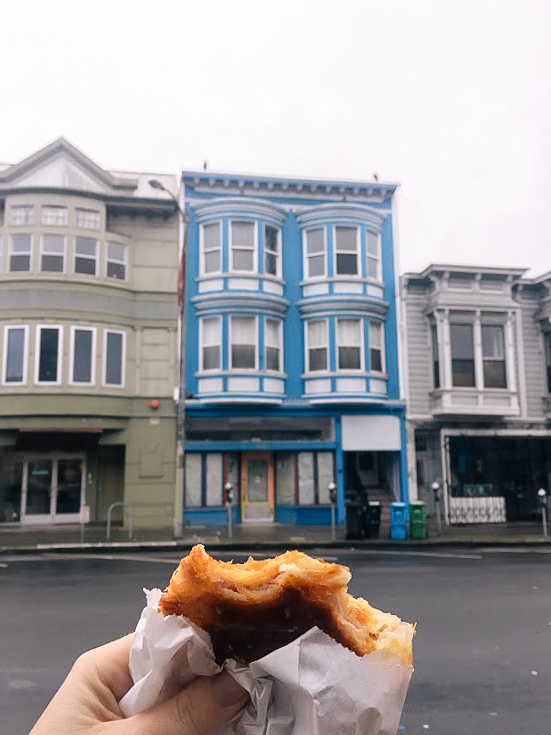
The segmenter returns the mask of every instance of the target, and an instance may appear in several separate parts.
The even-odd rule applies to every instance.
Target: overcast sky
[[[65,136],[105,168],[178,173],[182,168],[200,169],[206,159],[211,171],[368,180],[377,172],[381,180],[399,182],[397,231],[400,241],[400,271],[421,270],[432,261],[530,267],[532,276],[551,270],[551,0],[194,0],[0,0],[0,53],[3,103],[0,107],[0,161],[14,163],[59,136]]]

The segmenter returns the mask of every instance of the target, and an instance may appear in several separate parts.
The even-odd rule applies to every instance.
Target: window
[[[329,484],[335,481],[333,452],[299,452],[297,457],[298,485],[298,505],[317,505],[330,503]]]
[[[431,327],[431,343],[432,349],[433,371],[433,378],[434,388],[437,389],[440,387],[439,353],[438,348],[437,326],[434,323]]]
[[[2,376],[3,383],[8,384],[26,383],[27,355],[28,326],[9,326],[4,328],[4,346]]]
[[[65,248],[65,236],[54,234],[44,234],[41,238],[40,265],[41,272],[64,272]]]
[[[62,346],[62,328],[58,326],[39,326],[37,329],[36,358],[36,368],[35,383],[41,383],[56,384],[60,382],[60,373]]]
[[[201,320],[201,370],[221,370],[221,320],[219,316],[214,318],[206,318]]]
[[[46,225],[53,225],[66,226],[68,223],[68,211],[66,207],[60,206],[42,206],[41,224]]]
[[[545,355],[546,361],[547,389],[550,394],[551,392],[551,332],[546,332],[544,335]]]
[[[100,213],[99,211],[76,208],[75,213],[75,226],[84,229],[100,229]]]
[[[450,328],[452,366],[452,385],[455,387],[475,387],[474,359],[473,334],[473,328],[472,324],[451,323]]]
[[[10,214],[10,225],[32,225],[34,222],[34,206],[30,205],[24,205],[18,206],[11,207]]]
[[[255,224],[251,222],[230,222],[231,240],[231,270],[236,271],[255,271]]]
[[[314,229],[307,230],[305,234],[306,240],[306,261],[305,266],[306,278],[324,277],[325,273],[325,236],[323,227]]]
[[[380,244],[380,237],[378,233],[368,230],[367,229],[366,234],[367,266],[367,276],[378,281],[381,281],[381,267]]]
[[[77,236],[75,239],[74,266],[74,272],[80,274],[96,276],[97,270],[97,240],[90,238]]]
[[[361,319],[337,319],[337,349],[338,357],[337,362],[339,370],[359,370],[362,368],[361,359]]]
[[[106,274],[108,278],[126,280],[127,264],[127,246],[119,243],[111,242],[107,242],[106,261]]]
[[[328,370],[328,345],[327,320],[313,320],[306,322],[307,362],[309,372],[320,371]]]
[[[266,319],[264,339],[265,341],[265,370],[281,371],[281,344],[282,322],[278,320]]]
[[[216,273],[221,271],[221,232],[220,223],[219,222],[203,225],[202,230],[202,244],[203,248],[202,257],[202,272],[206,274],[209,273]]]
[[[497,325],[481,324],[483,371],[484,388],[500,388],[504,389],[507,387],[506,374],[506,369],[504,345],[504,329],[503,325]]]
[[[94,383],[95,339],[95,330],[91,328],[82,328],[72,327],[71,332],[71,353],[70,382],[76,384],[87,384],[89,385]]]
[[[121,387],[124,385],[125,341],[125,336],[124,332],[106,330],[104,334],[103,378],[103,382],[105,386]]]
[[[233,485],[235,495],[234,502],[239,502],[238,495],[238,478],[239,456],[235,453],[229,453],[207,452],[203,453],[187,452],[185,456],[185,508],[193,508],[222,507],[224,503],[224,488],[225,482],[229,482]]]
[[[383,337],[383,325],[379,322],[371,321],[369,324],[369,342],[370,368],[372,372],[384,372],[384,360]]]
[[[280,260],[279,256],[280,250],[280,229],[267,225],[265,227],[265,243],[264,247],[265,251],[265,259],[264,270],[266,274],[274,276],[280,275]]]
[[[257,333],[256,318],[247,316],[243,317],[239,316],[231,316],[231,356],[230,363],[232,369],[255,369],[257,366],[256,349],[257,339]]]
[[[29,272],[31,267],[31,257],[32,239],[30,234],[16,234],[10,236],[9,268],[10,272]]]
[[[336,275],[358,275],[358,231],[356,227],[352,227],[336,226],[335,231]]]

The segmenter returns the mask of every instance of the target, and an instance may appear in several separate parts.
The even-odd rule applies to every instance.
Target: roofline
[[[321,186],[321,187],[338,185],[348,189],[352,189],[356,187],[363,187],[371,189],[378,189],[393,192],[401,185],[396,182],[384,182],[373,180],[366,180],[344,179],[337,178],[333,179],[326,179],[303,177],[292,177],[269,175],[271,176],[263,176],[256,174],[248,174],[207,171],[200,171],[183,169],[181,173],[182,181],[189,177],[198,178],[205,182],[214,179],[226,180],[232,182],[255,182],[262,183],[266,182],[281,183],[286,183],[290,185],[296,185]]]
[[[403,274],[403,277],[410,278],[429,278],[432,273],[444,271],[466,273],[499,274],[521,278],[530,268],[512,268],[496,266],[484,266],[461,264],[448,264],[434,263],[429,265],[422,272],[408,272]]]

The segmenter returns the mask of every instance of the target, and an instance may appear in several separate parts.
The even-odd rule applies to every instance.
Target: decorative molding
[[[327,204],[310,208],[297,215],[297,221],[300,227],[306,227],[314,224],[333,223],[344,221],[355,224],[362,224],[373,228],[375,231],[380,232],[385,219],[392,213],[389,211],[382,211],[366,206],[360,206],[342,202],[342,204]]]
[[[191,205],[196,217],[197,222],[201,224],[214,218],[227,216],[250,217],[268,222],[282,228],[287,216],[287,212],[279,207],[272,204],[268,201],[240,196],[236,198],[232,197],[222,197],[210,202]]]

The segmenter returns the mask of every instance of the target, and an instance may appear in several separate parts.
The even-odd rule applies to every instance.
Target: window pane
[[[63,256],[46,255],[44,253],[41,257],[41,272],[64,272],[64,260]]]
[[[11,253],[30,253],[31,249],[31,234],[17,234],[11,236],[10,241]]]
[[[309,371],[326,370],[327,368],[327,348],[316,348],[309,350]]]
[[[324,252],[324,232],[322,227],[318,229],[309,230],[306,232],[307,246],[307,253],[310,254],[316,253],[320,253]]]
[[[266,369],[270,370],[279,371],[280,369],[280,353],[279,348],[267,347],[266,350]]]
[[[74,333],[73,373],[72,378],[73,382],[77,382],[90,383],[92,378],[92,340],[93,334],[91,330],[84,330],[76,329]]]
[[[266,344],[272,346],[279,347],[280,339],[280,328],[281,322],[271,319],[267,319],[265,325],[265,340]]]
[[[76,209],[76,226],[81,228],[94,229],[99,229],[100,225],[100,213],[97,211],[80,209]]]
[[[232,222],[231,225],[232,240],[231,238],[232,245],[244,246],[252,248],[254,247],[254,223],[250,222]]]
[[[30,272],[30,255],[12,255],[10,259],[10,272]]]
[[[278,242],[278,238],[279,230],[276,228],[267,225],[265,228],[265,248],[270,251],[277,252],[279,248]]]
[[[499,325],[481,325],[483,358],[489,358],[504,359],[504,339],[503,326]]]
[[[76,257],[75,260],[75,273],[90,275],[96,275],[96,261],[90,258]]]
[[[357,275],[357,256],[350,254],[337,254],[336,259],[336,266],[338,275]]]
[[[483,367],[484,386],[487,388],[499,388],[506,389],[506,368],[504,360],[484,360]]]
[[[204,252],[204,267],[205,273],[209,273],[216,272],[220,271],[220,250],[212,250],[214,251]]]
[[[325,272],[325,258],[324,254],[319,256],[314,256],[309,258],[308,263],[308,277],[314,277],[323,276]]]
[[[241,250],[237,249],[232,251],[232,269],[238,271],[252,271],[254,266],[254,254],[252,250]]]
[[[311,321],[307,322],[308,336],[308,345],[311,347],[327,346],[327,323],[323,319],[318,321]]]
[[[203,370],[211,370],[220,368],[220,346],[205,346],[203,349]]]
[[[431,328],[432,357],[433,357],[433,380],[435,389],[440,387],[439,359],[438,345],[437,334],[437,329],[436,325],[432,325]]]
[[[473,328],[471,324],[452,324],[450,326],[450,331],[452,358],[462,360],[474,360],[473,335]]]
[[[42,252],[50,254],[60,254],[64,253],[65,245],[65,238],[61,235],[50,234],[42,236]]]
[[[339,251],[348,251],[357,252],[357,228],[353,227],[336,227],[336,249]]]
[[[201,454],[197,453],[185,453],[185,505],[188,507],[200,507],[202,504],[202,494],[201,490],[202,486],[201,474],[202,458]]]
[[[232,317],[231,323],[232,335],[232,342],[235,344],[256,344],[256,326],[255,317]]]
[[[39,363],[38,382],[56,382],[58,378],[58,360],[59,330],[56,328],[43,328],[40,330]]]
[[[205,250],[209,250],[216,249],[220,247],[220,223],[211,223],[213,224],[203,225],[203,245]]]
[[[118,333],[108,332],[106,339],[105,374],[105,383],[109,385],[122,385],[122,361],[123,335]]]
[[[380,349],[376,348],[370,348],[370,360],[371,370],[377,372],[382,372],[383,367],[382,364],[382,353]]]
[[[382,325],[378,322],[369,322],[369,334],[370,346],[373,347],[382,348]]]
[[[372,257],[368,257],[367,262],[367,273],[368,277],[375,279],[380,279],[379,270],[379,260]]]
[[[265,255],[265,272],[270,275],[277,276],[277,264],[278,260],[277,255],[272,253],[268,252]]]
[[[379,256],[379,238],[378,234],[371,231],[367,231],[367,251],[369,255]]]
[[[219,506],[223,505],[223,471],[222,454],[218,453],[206,453],[206,506]]]
[[[120,264],[111,262],[107,262],[107,277],[115,279],[125,280],[126,276],[126,268],[124,264]]]
[[[127,249],[125,245],[119,243],[109,242],[107,244],[107,258],[121,262],[126,262],[126,253]]]
[[[16,206],[11,208],[10,217],[10,224],[15,225],[33,224],[34,220],[34,207],[32,206],[22,205],[24,206]]]
[[[277,452],[275,458],[275,496],[277,505],[295,505],[295,456],[294,452]]]
[[[79,255],[92,257],[95,258],[97,254],[97,242],[94,238],[80,237],[75,237],[75,253]]]
[[[7,336],[7,348],[6,367],[5,382],[23,382],[25,339],[25,330],[21,328],[8,329]]]
[[[220,344],[221,340],[221,322],[219,318],[209,318],[202,321],[202,327],[203,343],[206,345],[211,345]]]
[[[317,452],[318,470],[318,498],[320,504],[330,504],[329,484],[334,482],[333,452]]]
[[[337,321],[338,343],[342,345],[355,345],[360,346],[361,342],[361,336],[360,319],[338,319]]]
[[[298,499],[300,505],[311,505],[315,504],[314,478],[313,452],[298,452]]]
[[[68,221],[68,211],[66,207],[54,206],[44,206],[42,209],[42,216],[41,218],[42,224],[55,225],[67,225]]]
[[[243,368],[250,369],[255,368],[255,346],[239,345],[233,345],[231,350],[232,362],[232,368]]]
[[[339,369],[361,369],[361,363],[360,348],[354,347],[339,347],[338,351]]]

